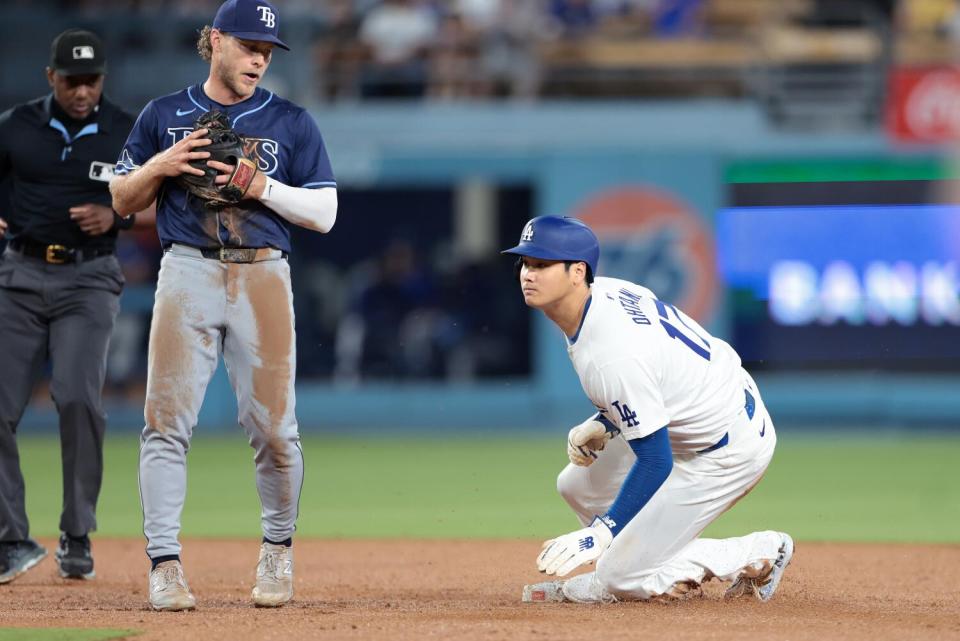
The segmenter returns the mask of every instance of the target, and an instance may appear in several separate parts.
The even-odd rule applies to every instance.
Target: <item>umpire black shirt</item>
[[[15,237],[43,244],[57,244],[72,248],[114,249],[118,230],[116,224],[104,235],[91,236],[81,231],[78,224],[70,219],[69,208],[87,203],[112,206],[108,185],[117,159],[135,119],[102,96],[98,108],[85,120],[77,121],[68,117],[50,95],[18,105],[0,115],[0,180],[10,178],[10,206],[0,211]]]

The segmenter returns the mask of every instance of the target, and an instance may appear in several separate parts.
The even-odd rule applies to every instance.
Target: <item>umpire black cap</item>
[[[50,68],[66,76],[83,75],[103,75],[106,71],[106,57],[102,42],[97,35],[89,31],[77,29],[69,29],[58,35],[53,41],[51,47]]]

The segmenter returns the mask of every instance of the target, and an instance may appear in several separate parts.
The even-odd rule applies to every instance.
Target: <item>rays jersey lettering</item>
[[[259,87],[250,98],[236,105],[224,106],[210,100],[199,84],[151,101],[142,111],[129,135],[115,167],[116,175],[127,174],[188,135],[197,116],[214,108],[226,112],[234,129],[249,140],[250,150],[256,154],[259,168],[264,174],[293,187],[316,188],[336,188],[336,182],[322,136],[313,118],[302,108]],[[290,252],[289,230],[285,221],[257,200],[248,199],[235,206],[215,212],[204,207],[198,199],[188,195],[175,181],[167,179],[162,186],[157,201],[157,227],[161,242],[166,247],[175,242],[200,247],[232,246],[243,247],[273,247]]]
[[[262,138],[245,137],[246,141],[245,149],[248,154],[257,158],[259,171],[271,177],[276,171],[279,163],[278,156],[280,145],[274,140]],[[192,132],[192,127],[171,127],[166,130],[171,141],[169,147],[183,139]]]

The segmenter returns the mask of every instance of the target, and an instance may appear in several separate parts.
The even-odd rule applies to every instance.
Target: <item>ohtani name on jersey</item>
[[[652,321],[639,309],[638,304],[641,297],[626,289],[620,289],[618,299],[623,309],[632,319],[635,324],[642,325],[650,325]]]
[[[278,158],[279,146],[277,142],[271,139],[246,137],[247,145],[247,153],[254,153],[258,159],[258,167],[261,172],[267,175],[272,175],[278,167]],[[171,140],[170,145],[172,145],[186,137],[193,130],[192,127],[171,127],[166,130]]]

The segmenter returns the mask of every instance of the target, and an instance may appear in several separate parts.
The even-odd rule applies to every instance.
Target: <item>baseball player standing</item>
[[[150,335],[144,429],[140,455],[140,485],[148,556],[152,562],[148,599],[155,610],[192,610],[196,603],[182,572],[178,535],[186,488],[186,454],[208,382],[212,376],[221,350],[239,406],[239,421],[255,451],[257,489],[262,505],[263,538],[252,597],[257,606],[277,607],[293,598],[292,541],[303,474],[303,462],[294,408],[295,340],[290,273],[286,257],[290,249],[288,222],[324,233],[333,227],[337,209],[336,184],[320,131],[304,109],[258,86],[271,61],[274,48],[289,49],[278,37],[280,15],[268,0],[226,0],[200,36],[197,49],[211,67],[207,81],[149,102],[140,115],[118,162],[112,193],[117,212],[131,212],[157,197],[159,238],[165,250],[159,275]],[[256,147],[257,169],[240,204],[213,209],[187,192],[174,179],[182,174],[200,175],[204,172],[189,163],[207,159],[205,130],[191,127],[198,115],[215,110],[227,113],[233,127]],[[215,161],[205,161],[220,172],[216,184],[224,185],[235,167]]]
[[[96,509],[103,473],[103,442],[107,423],[101,397],[105,377],[108,343],[118,311],[124,280],[115,252],[118,230],[132,227],[133,217],[123,219],[110,208],[109,182],[113,175],[114,161],[133,123],[133,117],[102,95],[107,64],[104,46],[96,33],[70,28],[53,39],[46,77],[52,92],[0,113],[0,180],[10,179],[11,195],[8,209],[0,212],[0,238],[9,230],[13,235],[0,261],[0,357],[5,374],[0,381],[0,584],[10,582],[43,559],[47,551],[30,537],[16,432],[32,390],[48,359],[52,365],[51,392],[59,414],[63,478],[63,507],[60,519],[61,534],[56,557],[61,577],[87,579],[95,576],[89,533],[96,528]],[[140,219],[152,220],[152,209]]]
[[[767,531],[721,540],[697,538],[707,526],[757,485],[773,456],[776,440],[773,424],[750,375],[742,368],[739,356],[725,341],[715,338],[677,308],[658,299],[649,289],[623,280],[594,277],[599,257],[598,239],[584,223],[567,217],[543,216],[527,222],[518,245],[503,252],[520,256],[516,265],[526,305],[543,311],[564,333],[571,359],[585,392],[599,412],[569,431],[567,448],[570,464],[558,476],[558,489],[585,527],[546,542],[536,562],[540,572],[563,577],[578,567],[596,561],[596,570],[568,579],[525,586],[524,601],[562,601],[588,603],[686,597],[701,594],[700,584],[712,578],[733,582],[725,596],[754,595],[762,601],[771,599],[793,554],[793,540],[785,533]]]

